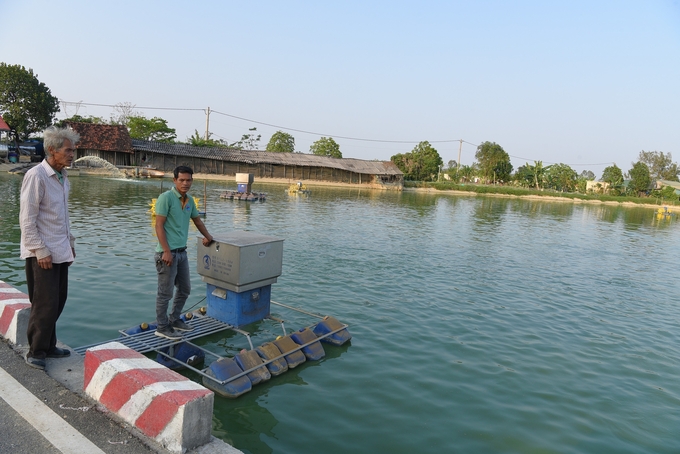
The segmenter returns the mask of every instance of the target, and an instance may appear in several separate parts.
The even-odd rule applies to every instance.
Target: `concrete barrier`
[[[210,442],[214,399],[213,392],[131,349],[118,342],[111,342],[86,350],[84,364],[84,389],[86,394],[172,452],[184,452]]]
[[[16,345],[28,345],[27,337],[26,335],[31,305],[27,295],[3,281],[0,281],[0,335],[11,342]]]

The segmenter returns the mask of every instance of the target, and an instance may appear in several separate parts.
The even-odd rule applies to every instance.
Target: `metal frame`
[[[87,349],[110,342],[118,342],[140,353],[148,353],[153,351],[221,385],[228,383],[295,352],[349,327],[345,324],[340,328],[323,335],[290,351],[262,363],[225,380],[219,380],[206,374],[209,366],[199,370],[185,362],[172,356],[174,346],[181,343],[187,343],[209,355],[216,357],[215,361],[226,358],[189,341],[227,330],[231,330],[246,337],[252,350],[255,350],[249,333],[208,316],[196,316],[186,322],[194,329],[190,332],[182,333],[183,337],[179,340],[172,340],[156,336],[154,329],[135,334],[128,334],[123,330],[119,330],[121,337],[75,348],[74,351],[83,357]],[[309,312],[281,303],[272,301],[270,303],[295,311],[318,318],[323,319],[323,316]],[[267,318],[280,323],[284,336],[288,335],[284,325],[284,320],[269,316]],[[159,350],[168,347],[170,352],[166,353]],[[305,327],[310,329],[314,324]]]

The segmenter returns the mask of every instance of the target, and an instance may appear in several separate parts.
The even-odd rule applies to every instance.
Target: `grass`
[[[674,206],[680,204],[677,200],[671,200],[649,197],[614,196],[608,195],[588,194],[561,192],[549,190],[539,190],[519,187],[475,184],[461,184],[450,182],[426,182],[404,181],[404,188],[428,188],[443,191],[461,191],[479,194],[497,194],[517,196],[557,197],[575,200],[610,202],[617,202],[621,203],[628,202],[643,205],[670,205]]]

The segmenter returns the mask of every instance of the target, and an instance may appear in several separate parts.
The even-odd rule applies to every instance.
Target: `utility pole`
[[[210,111],[210,107],[208,107],[206,113],[206,120],[205,139],[206,141],[209,140],[209,121]]]
[[[460,139],[459,151],[458,158],[458,170],[460,169],[460,165],[462,146],[463,141],[464,140]]]

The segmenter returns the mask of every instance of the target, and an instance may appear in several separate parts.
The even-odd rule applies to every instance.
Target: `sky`
[[[91,115],[110,119],[116,104],[127,103],[146,118],[162,117],[184,142],[196,132],[204,136],[208,117],[210,137],[234,143],[256,126],[263,150],[273,133],[281,129],[295,137],[296,151],[308,153],[311,144],[322,137],[333,137],[345,158],[387,160],[399,153],[409,153],[420,141],[429,141],[446,163],[453,160],[472,165],[477,146],[486,141],[498,143],[509,154],[514,168],[537,161],[568,164],[579,173],[587,169],[600,176],[604,168],[615,163],[626,173],[642,150],[672,153],[674,163],[680,159],[680,0],[613,0],[347,1],[182,1],[0,0],[0,61],[30,68],[61,102],[57,119]]]

